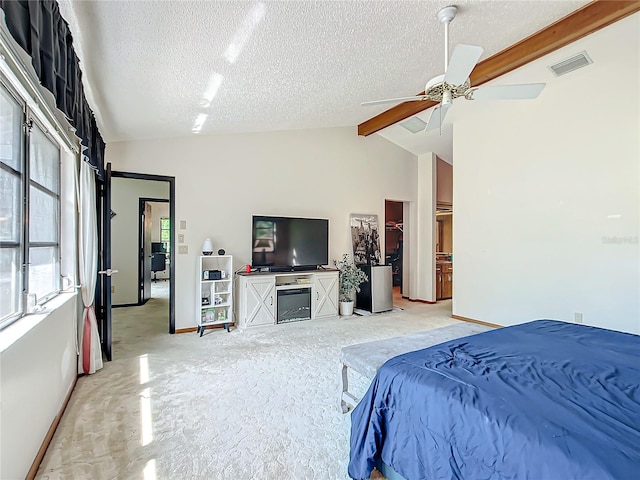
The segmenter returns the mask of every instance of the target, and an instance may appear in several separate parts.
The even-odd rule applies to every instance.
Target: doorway
[[[434,252],[436,265],[434,282],[435,282],[436,301],[440,300],[451,299],[453,295],[453,180],[453,166],[438,157],[436,171],[436,202],[435,221],[436,231]]]
[[[169,333],[175,333],[175,252],[173,246],[175,242],[175,177],[116,171],[112,173],[112,217],[111,221],[112,265],[119,270],[119,274],[112,279],[113,307],[135,307],[144,305],[152,298],[162,299],[166,305],[167,328]]]
[[[138,246],[139,253],[138,266],[138,305],[146,303],[150,298],[169,298],[169,291],[168,286],[170,262],[169,257],[172,246],[170,236],[170,227],[171,221],[169,211],[169,199],[157,198],[139,197]]]
[[[404,202],[400,201],[385,200],[385,264],[392,266],[392,283],[395,297],[403,295],[404,257]]]

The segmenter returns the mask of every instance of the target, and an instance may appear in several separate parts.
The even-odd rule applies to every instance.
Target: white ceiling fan
[[[533,99],[537,97],[547,84],[543,83],[471,87],[469,76],[476,65],[483,52],[483,47],[460,44],[456,46],[449,62],[448,45],[449,25],[456,15],[458,7],[448,6],[438,12],[437,18],[445,27],[445,73],[435,77],[428,81],[425,87],[424,94],[410,97],[404,97],[372,101],[362,103],[363,106],[412,101],[432,101],[441,102],[434,109],[424,131],[435,129],[441,126],[447,111],[452,104],[453,99],[464,96],[466,100],[527,99]]]

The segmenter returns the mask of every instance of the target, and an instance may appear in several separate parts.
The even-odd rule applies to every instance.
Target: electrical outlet
[[[574,322],[578,324],[582,324],[583,322],[583,314],[578,312],[575,312],[574,315]]]
[[[185,242],[185,238],[184,234],[179,234],[178,237],[178,243],[183,243]]]
[[[178,253],[181,254],[188,254],[188,245],[180,245],[178,248]]]
[[[115,293],[115,289],[116,289],[115,285],[112,285],[111,288],[111,293]]]
[[[180,226],[179,228],[183,230],[186,229],[186,220],[181,220],[180,222]]]

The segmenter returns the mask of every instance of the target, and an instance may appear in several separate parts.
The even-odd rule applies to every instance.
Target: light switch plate
[[[178,249],[178,253],[181,254],[188,254],[188,245],[180,245]]]
[[[184,243],[185,239],[185,238],[184,234],[179,234],[178,237],[178,243]]]
[[[180,220],[180,229],[186,229],[186,220]]]

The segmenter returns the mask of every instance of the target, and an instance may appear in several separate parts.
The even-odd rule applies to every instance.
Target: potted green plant
[[[350,259],[349,255],[344,253],[341,260],[334,260],[334,264],[339,271],[339,285],[340,315],[352,315],[354,306],[353,297],[355,293],[360,291],[360,284],[368,279],[366,274],[356,266],[354,262]]]

